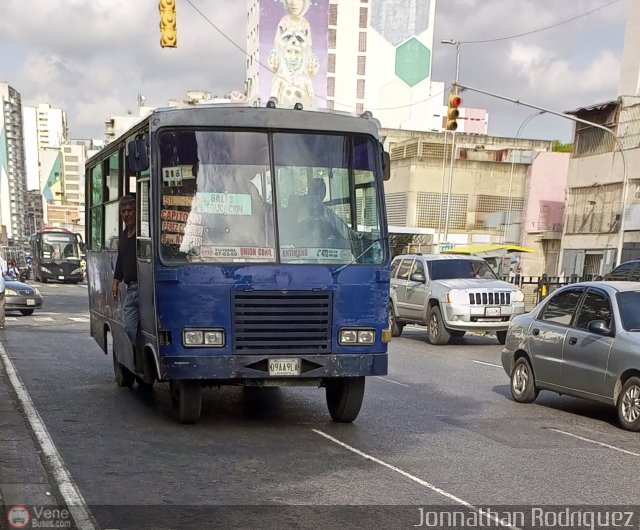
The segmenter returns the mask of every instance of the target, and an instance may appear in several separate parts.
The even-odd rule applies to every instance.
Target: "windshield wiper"
[[[334,277],[343,270],[353,264],[358,262],[358,260],[362,257],[374,247],[374,245],[388,239],[389,235],[373,240],[369,246],[360,254],[351,260],[351,262],[345,264],[336,269],[332,272],[332,276]]]

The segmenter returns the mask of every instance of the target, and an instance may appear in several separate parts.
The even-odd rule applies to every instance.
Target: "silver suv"
[[[510,319],[525,312],[524,294],[517,286],[499,279],[485,260],[478,257],[454,255],[431,255],[409,254],[397,256],[392,262],[389,316],[393,336],[399,336],[405,324],[417,324],[427,326],[429,343],[439,345],[447,344],[451,337],[461,337],[467,332],[495,332],[499,343],[504,345]]]

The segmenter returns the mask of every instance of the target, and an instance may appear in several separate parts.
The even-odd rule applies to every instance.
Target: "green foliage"
[[[553,152],[573,153],[573,145],[572,143],[568,143],[566,144],[562,143],[558,140],[554,140],[553,143]]]

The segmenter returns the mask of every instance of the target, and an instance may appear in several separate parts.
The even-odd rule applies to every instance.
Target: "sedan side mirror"
[[[414,272],[411,276],[410,280],[416,282],[425,283],[426,279],[423,273],[418,272]]]
[[[609,328],[604,320],[596,320],[589,322],[588,328],[591,332],[602,335],[607,335],[611,333],[611,328]]]

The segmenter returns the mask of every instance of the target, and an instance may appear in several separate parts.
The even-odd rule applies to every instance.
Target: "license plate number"
[[[301,374],[300,365],[301,367],[300,359],[270,359],[268,363],[269,371],[269,376],[296,376]]]
[[[28,307],[29,306],[35,306],[36,304],[35,300],[33,299],[27,299],[26,303]]]
[[[486,308],[485,309],[485,316],[499,316],[501,315],[501,311],[500,307],[488,307]]]
[[[59,281],[60,280],[64,280],[64,276],[58,276]]]

